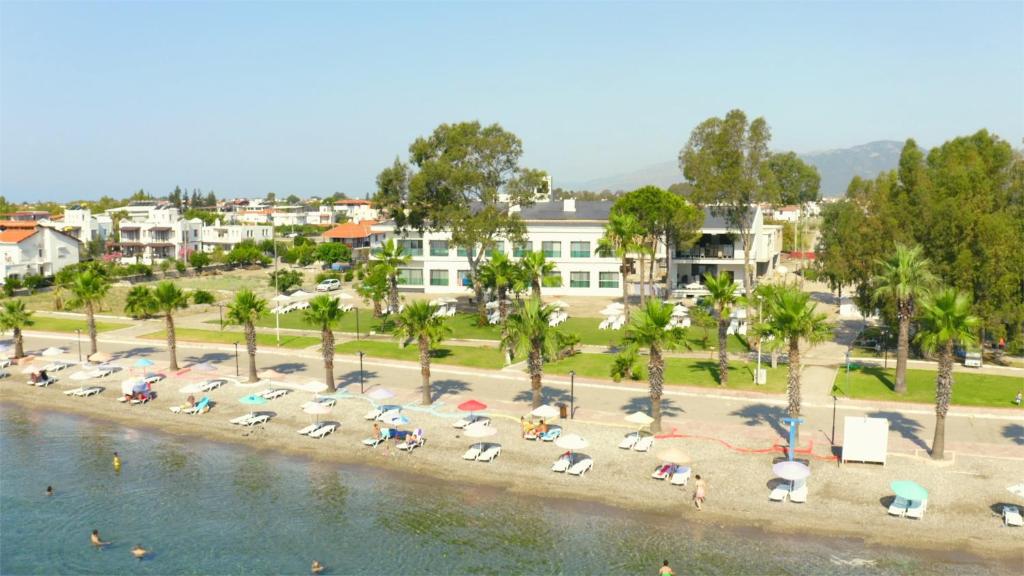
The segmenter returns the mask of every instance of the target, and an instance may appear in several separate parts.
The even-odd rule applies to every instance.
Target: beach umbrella
[[[1024,483],[1017,484],[1007,487],[1008,490],[1015,495],[1021,498],[1024,498]]]
[[[672,447],[661,450],[656,454],[657,458],[665,462],[681,465],[690,463],[691,459],[689,455],[676,447]]]
[[[136,361],[132,364],[136,368],[145,368],[154,365],[154,362],[146,358],[141,358]]]
[[[811,472],[807,466],[800,462],[787,460],[779,462],[773,465],[772,470],[775,475],[785,480],[794,481],[803,480],[810,476]]]
[[[395,394],[388,390],[383,388],[377,388],[366,395],[373,400],[385,400],[391,398],[395,396]]]
[[[472,438],[485,438],[493,436],[498,432],[496,428],[489,426],[470,426],[463,429],[463,435]],[[483,444],[481,441],[481,447]]]
[[[407,416],[400,414],[396,414],[388,418],[385,422],[386,424],[395,425],[397,426],[409,424],[410,420]]]
[[[87,357],[88,360],[93,362],[102,363],[108,362],[113,359],[110,354],[103,352],[97,352]]]
[[[311,392],[315,395],[328,389],[328,387],[326,383],[319,381],[312,380],[299,387],[302,391]]]
[[[473,399],[463,402],[456,407],[461,411],[473,413],[474,412],[485,410],[487,407],[487,405],[478,401]]]
[[[268,386],[269,385],[279,381],[285,376],[277,371],[272,369],[268,369],[261,372],[256,376],[262,381],[267,381]]]
[[[530,412],[530,415],[539,418],[548,419],[557,417],[560,413],[557,408],[550,405],[542,405]]]
[[[429,305],[434,306],[442,306],[446,304],[446,300],[442,298],[437,298],[437,299],[430,300]]]
[[[302,409],[305,413],[317,416],[316,417],[316,422],[319,422],[319,416],[327,414],[331,412],[331,408],[323,404],[313,403],[314,404],[304,405]]]
[[[927,490],[915,482],[911,481],[901,480],[899,481],[893,481],[890,486],[894,493],[898,496],[907,500],[914,501],[921,501],[927,499],[928,495]]]
[[[569,451],[571,459],[573,451],[580,450],[586,448],[590,443],[577,434],[568,434],[570,435],[561,436],[554,441],[556,445]]]
[[[41,355],[49,357],[58,356],[64,353],[64,350],[58,347],[49,347],[42,351]]]
[[[252,406],[261,405],[267,403],[267,399],[259,395],[251,394],[243,397],[239,400],[241,404]],[[252,410],[250,408],[250,414],[252,414]]]
[[[198,372],[213,372],[217,370],[217,368],[211,364],[207,362],[202,362],[204,363],[199,363],[192,366],[191,370]]]
[[[652,423],[655,420],[644,412],[637,411],[626,416],[625,419],[628,422],[642,426],[646,426]]]

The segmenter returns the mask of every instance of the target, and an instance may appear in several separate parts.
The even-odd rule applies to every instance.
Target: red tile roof
[[[342,200],[335,201],[335,205],[368,205],[372,203],[369,200],[355,199],[344,199]]]
[[[371,233],[370,228],[379,222],[372,220],[365,220],[358,223],[347,223],[341,224],[324,233],[324,237],[328,239],[356,239],[368,237]]]
[[[19,243],[37,233],[35,229],[9,229],[0,232],[0,243],[13,244]]]
[[[0,220],[0,229],[9,229],[13,228],[26,229],[34,229],[39,223],[31,219],[27,221],[23,220]]]

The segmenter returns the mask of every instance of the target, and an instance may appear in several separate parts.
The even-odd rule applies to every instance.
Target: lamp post
[[[219,320],[220,330],[222,331],[224,327],[223,316],[223,309],[224,305],[222,303],[218,303],[217,305],[219,309]]]
[[[78,360],[80,364],[82,362],[81,339],[81,329],[76,329],[78,349]]]
[[[887,326],[883,328],[882,344],[883,348],[884,364],[883,368],[887,370],[887,359],[888,341],[888,337],[889,329]]]
[[[358,351],[359,357],[360,367],[359,371],[360,393],[363,394],[364,392],[364,386],[363,363],[364,351]]]
[[[570,373],[570,419],[574,419],[574,387],[575,371],[571,369]]]
[[[236,377],[240,377],[239,365],[238,348],[238,344],[237,340],[234,344],[235,349]]]
[[[359,308],[355,306],[356,328],[356,334],[357,342],[360,338],[360,327]]]
[[[848,398],[850,396],[849,379],[851,357],[851,348],[848,348],[846,355],[846,366],[845,389],[846,387],[845,393]]]
[[[761,347],[763,336],[758,334],[757,347],[757,362],[756,371],[754,377],[755,386],[761,384],[760,380],[761,368],[761,355],[762,351]],[[762,297],[758,296],[758,323],[762,323]]]

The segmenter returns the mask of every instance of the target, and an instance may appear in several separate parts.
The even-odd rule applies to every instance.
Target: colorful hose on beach
[[[756,454],[764,454],[776,452],[787,453],[787,447],[779,444],[774,444],[768,448],[759,449],[738,447],[718,438],[700,435],[680,434],[677,428],[673,428],[671,432],[667,434],[655,435],[655,439],[661,439],[680,438],[706,440],[716,442],[729,449],[739,453]],[[793,451],[797,454],[801,454],[806,455],[817,460],[830,461],[838,460],[836,456],[831,454],[827,456],[813,454],[813,441],[810,441],[808,447],[804,449],[797,448]]]

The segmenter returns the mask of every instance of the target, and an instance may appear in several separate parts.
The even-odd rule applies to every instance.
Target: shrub
[[[186,271],[186,264],[185,262],[180,260],[176,260],[175,263],[175,267],[176,271],[180,274],[184,274]]]
[[[30,295],[34,293],[36,289],[44,285],[45,280],[42,276],[38,275],[26,275],[22,281],[23,285],[28,291]]]
[[[205,290],[196,290],[192,292],[192,299],[195,304],[215,304],[215,299],[214,295],[210,292]]]
[[[3,292],[5,296],[9,297],[13,297],[15,291],[22,287],[22,283],[20,279],[13,277],[8,277],[3,286]]]
[[[276,272],[270,272],[269,285],[276,288],[277,291],[281,293],[287,292],[292,287],[301,285],[302,281],[302,274],[295,270],[289,270],[283,269]]]
[[[315,278],[315,282],[319,284],[321,282],[328,279],[337,279],[341,280],[342,276],[339,272],[333,271],[324,271],[317,274]],[[346,280],[351,281],[351,277]]]

